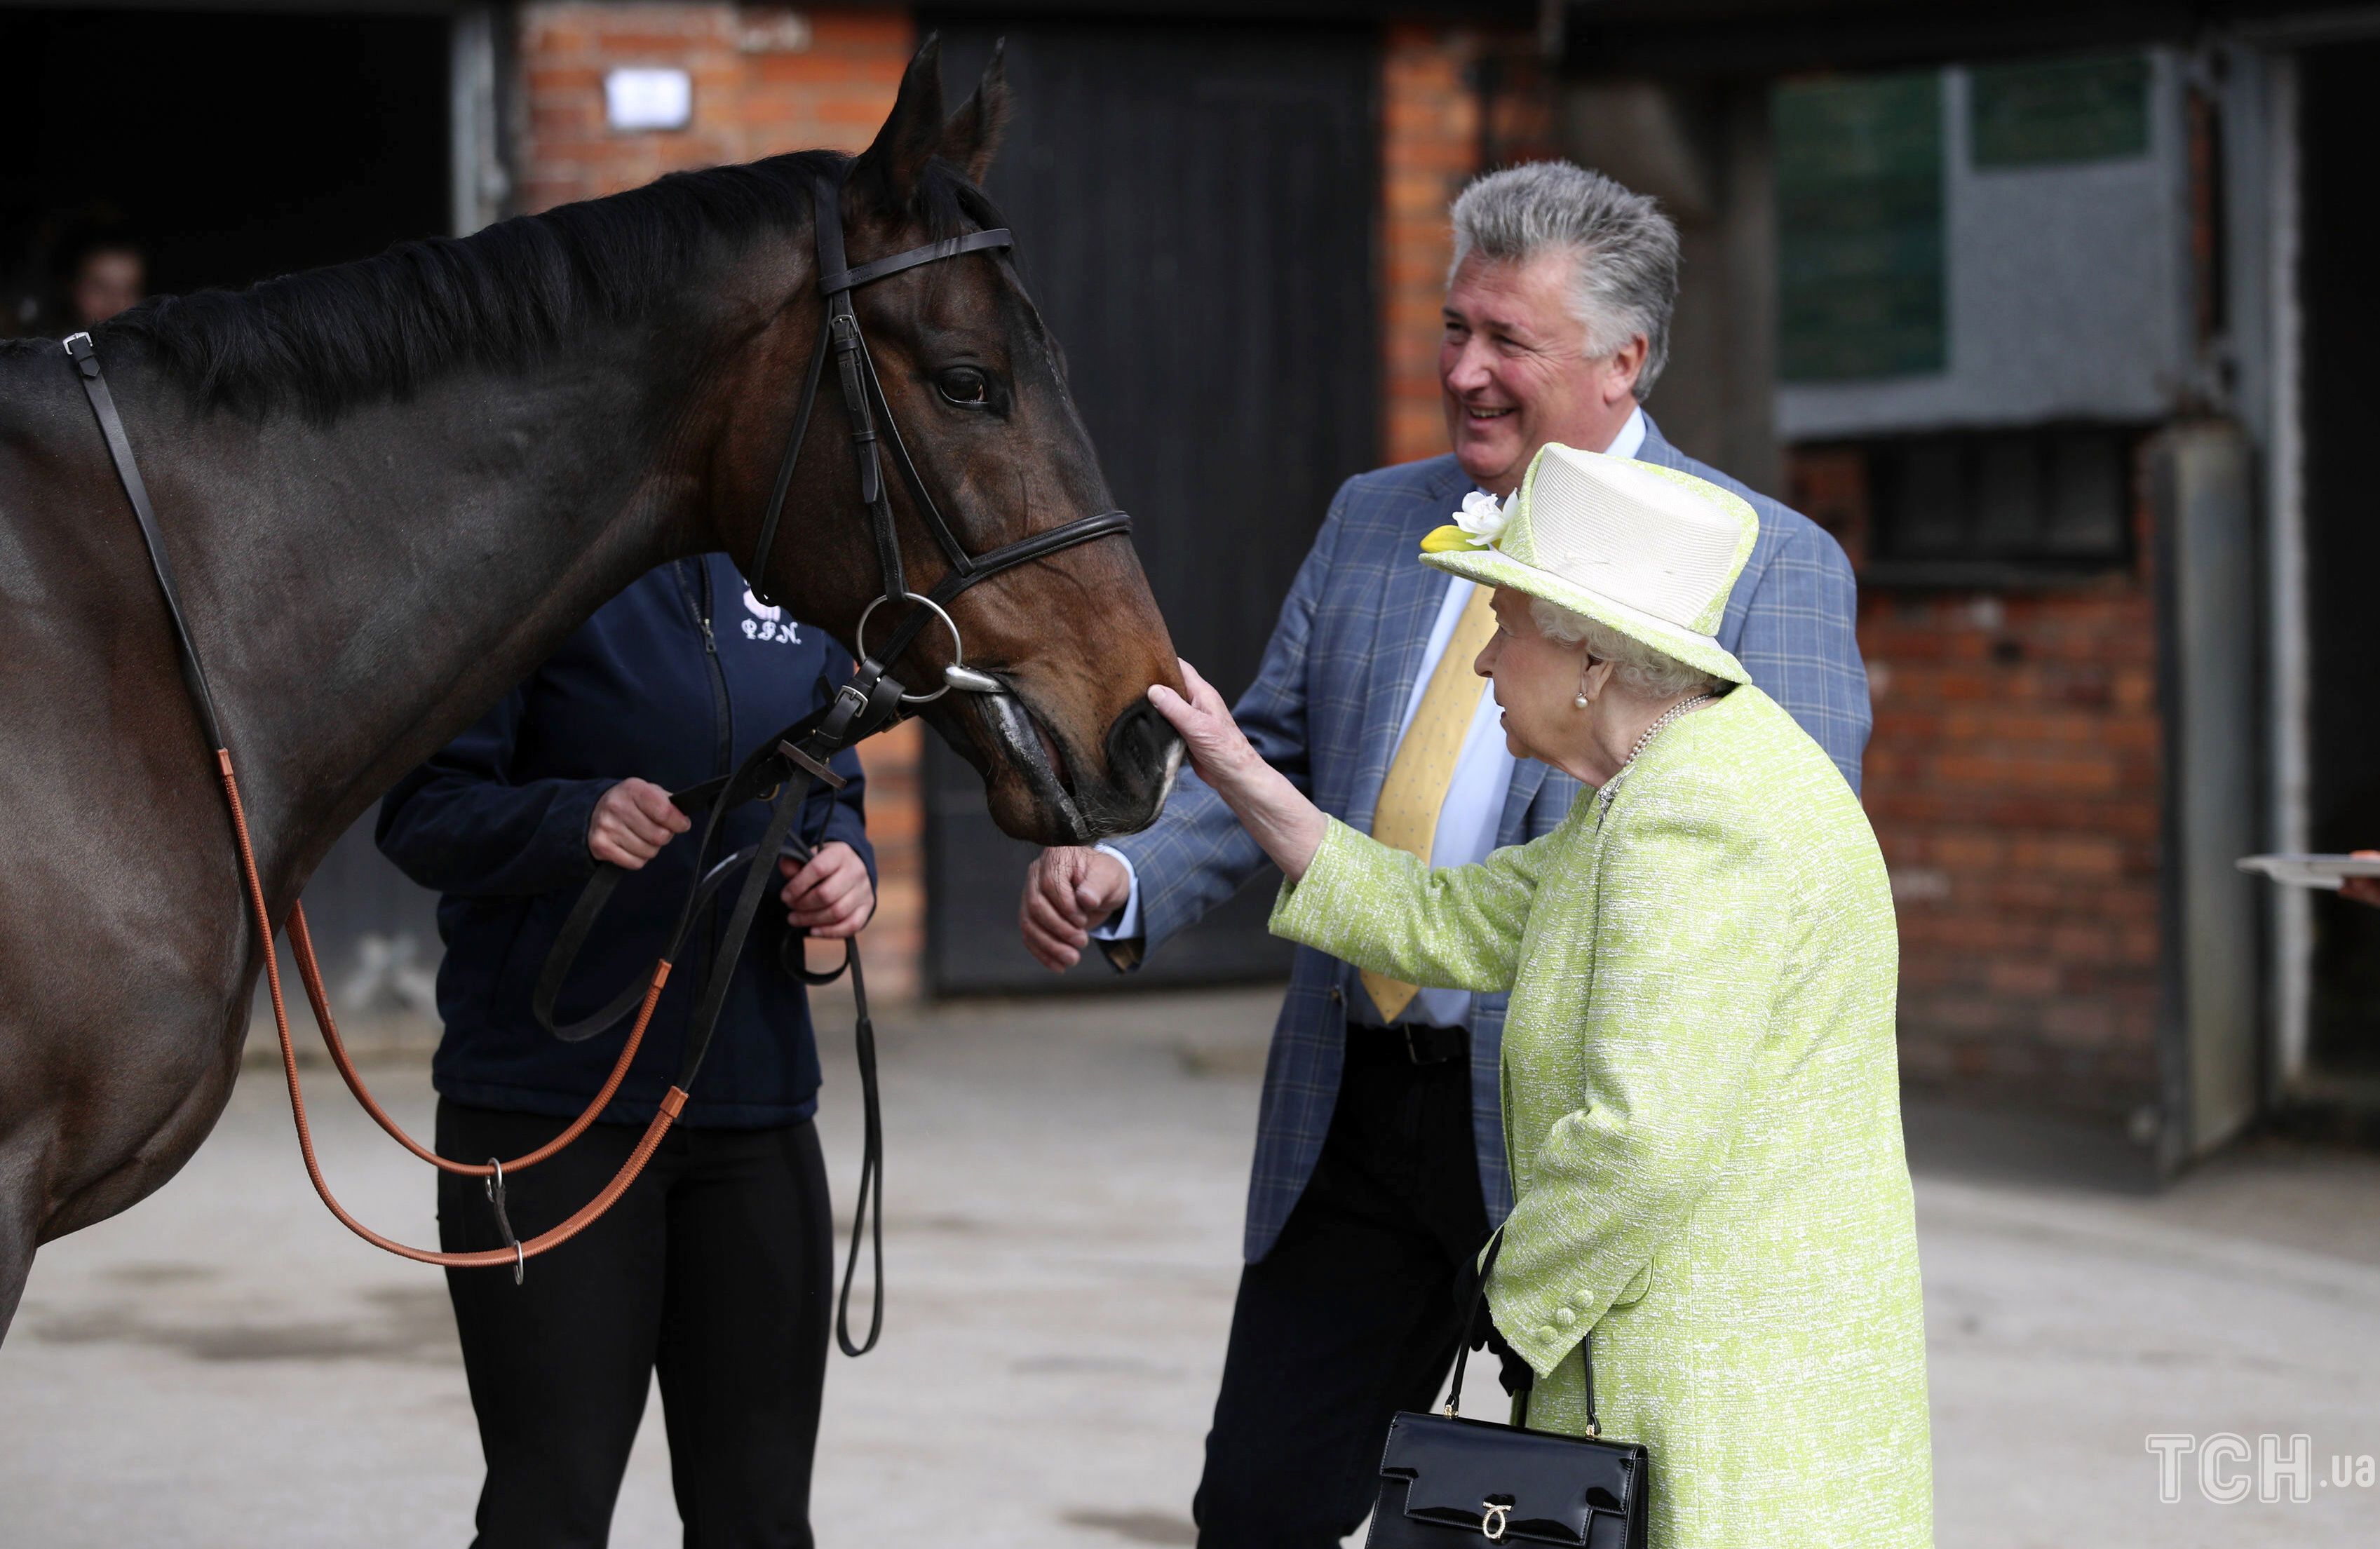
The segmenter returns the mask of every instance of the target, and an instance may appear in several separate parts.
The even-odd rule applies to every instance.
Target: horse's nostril
[[[1078,786],[1075,793],[1093,837],[1111,837],[1141,829],[1158,817],[1184,761],[1184,744],[1159,711],[1143,698],[1126,708],[1111,722],[1104,739],[1105,777]]]
[[[1106,741],[1110,777],[1120,793],[1136,800],[1149,800],[1160,794],[1179,763],[1180,739],[1155,707],[1144,699],[1125,710],[1115,720]]]

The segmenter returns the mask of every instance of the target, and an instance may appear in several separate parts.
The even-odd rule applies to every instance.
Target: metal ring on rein
[[[955,687],[964,687],[975,692],[998,691],[998,683],[964,666],[964,642],[956,624],[945,610],[928,596],[906,590],[902,598],[922,604],[935,614],[948,630],[953,644],[953,662],[944,670],[944,684],[931,694],[901,693],[903,703],[922,704],[939,699]],[[868,602],[855,628],[853,644],[856,655],[863,660],[870,659],[864,640],[867,625],[876,610],[890,599],[880,596]]]

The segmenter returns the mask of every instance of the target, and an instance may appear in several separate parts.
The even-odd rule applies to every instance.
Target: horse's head
[[[1130,541],[1110,535],[1032,559],[970,587],[950,607],[970,668],[999,680],[999,692],[951,692],[924,709],[925,718],[983,774],[991,815],[1010,835],[1046,843],[1078,843],[1143,827],[1158,814],[1182,756],[1179,741],[1144,696],[1152,683],[1180,686],[1172,647]],[[1094,450],[1066,388],[1062,358],[1005,253],[993,248],[926,263],[856,290],[852,298],[893,424],[876,426],[909,591],[928,593],[952,566],[898,469],[893,430],[964,551],[978,556],[1113,506]],[[852,267],[999,223],[977,188],[994,151],[1005,105],[998,54],[971,100],[944,122],[937,46],[930,39],[909,67],[891,116],[844,182],[841,214]],[[887,605],[856,638],[861,612],[885,584],[859,486],[843,382],[832,359],[822,374],[783,526],[767,558],[763,586],[856,648],[883,649],[897,611]],[[821,322],[814,272],[804,263],[799,285],[763,330],[744,395],[747,453],[785,438]],[[939,688],[953,658],[950,631],[933,620],[893,665],[894,675],[920,693]],[[742,556],[757,533],[757,510],[722,521]]]

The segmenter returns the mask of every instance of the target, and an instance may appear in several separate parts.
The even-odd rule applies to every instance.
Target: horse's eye
[[[947,401],[956,405],[969,407],[983,407],[989,403],[989,379],[981,369],[969,367],[954,367],[941,372],[938,381],[939,390]]]

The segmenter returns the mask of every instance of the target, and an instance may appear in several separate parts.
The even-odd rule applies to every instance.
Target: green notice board
[[[1942,84],[1939,71],[1781,83],[1774,98],[1779,305],[1779,371],[1787,381],[1827,381],[1936,372],[1947,368]]]
[[[1970,74],[1973,162],[1977,168],[2017,167],[2142,156],[2149,151],[2149,59],[2134,53],[1973,67]]]

